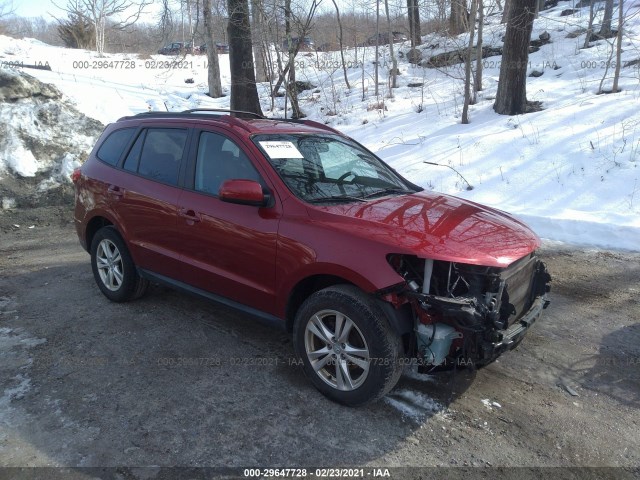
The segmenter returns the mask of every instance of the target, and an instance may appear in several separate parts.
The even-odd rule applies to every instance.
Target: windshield
[[[253,137],[254,143],[258,146],[287,185],[296,196],[308,202],[317,203],[342,201],[347,202],[361,201],[380,195],[392,194],[415,193],[416,189],[364,148],[346,138],[335,135],[277,134],[279,135],[258,135]]]

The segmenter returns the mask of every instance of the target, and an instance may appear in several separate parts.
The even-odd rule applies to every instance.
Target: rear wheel
[[[132,259],[124,242],[114,227],[108,226],[100,229],[93,238],[90,251],[92,268],[95,281],[104,295],[111,300],[117,302],[122,302],[141,297],[145,292],[148,286],[148,281],[139,276]]]
[[[382,397],[396,384],[402,369],[400,360],[402,350],[400,337],[392,331],[384,314],[371,297],[352,285],[338,285],[316,292],[305,301],[297,313],[294,328],[294,342],[297,354],[302,358],[305,372],[315,387],[332,400],[351,406],[363,405]]]

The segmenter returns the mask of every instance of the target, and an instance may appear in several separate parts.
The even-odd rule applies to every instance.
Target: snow
[[[384,401],[391,406],[399,411],[404,416],[417,423],[421,423],[426,419],[432,416],[445,411],[446,409],[444,406],[426,395],[416,391],[407,389],[398,389],[393,391],[384,397]]]
[[[607,41],[592,42],[592,48],[582,49],[584,33],[569,39],[567,35],[587,26],[588,8],[579,9],[577,14],[561,18],[560,12],[574,5],[563,1],[556,7],[543,12],[535,23],[532,39],[547,31],[552,41],[529,56],[529,71],[539,70],[543,76],[527,78],[527,99],[542,102],[543,111],[512,117],[497,115],[492,108],[497,85],[500,57],[485,58],[483,88],[470,111],[471,124],[460,124],[463,85],[461,64],[438,70],[412,66],[405,60],[409,45],[395,46],[405,56],[399,60],[399,88],[393,90],[394,98],[387,98],[386,69],[390,62],[383,47],[380,96],[374,96],[373,71],[373,48],[366,49],[362,76],[363,48],[345,50],[350,90],[345,85],[337,51],[298,57],[297,79],[318,86],[300,94],[300,106],[310,119],[330,124],[364,144],[410,180],[426,188],[458,196],[504,210],[523,220],[545,239],[580,245],[638,250],[640,243],[640,108],[640,70],[638,66],[621,68],[620,93],[597,95],[612,49]],[[0,60],[50,64],[52,71],[25,70],[43,81],[55,84],[84,113],[107,124],[123,116],[151,110],[182,110],[190,108],[229,108],[229,96],[214,100],[207,96],[205,56],[186,56],[177,68],[166,68],[172,57],[111,54],[99,59],[93,52],[52,47],[32,39],[17,40],[0,35]],[[640,36],[640,2],[627,2],[623,62],[637,59]],[[423,58],[465,45],[465,35],[451,39],[430,34],[424,37]],[[0,165],[25,175],[33,173],[34,159],[16,144],[12,157],[0,157]],[[500,46],[504,26],[500,24],[500,15],[487,16],[485,43]],[[269,84],[259,84],[262,106],[268,116],[283,117],[284,98],[276,98],[274,111],[270,111]],[[221,55],[222,84],[228,95],[230,81],[228,55]],[[611,88],[613,68],[609,68],[603,89]],[[68,174],[75,162],[69,158],[61,169]],[[602,19],[600,10],[595,24]]]

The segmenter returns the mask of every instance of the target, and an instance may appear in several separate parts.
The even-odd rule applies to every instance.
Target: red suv
[[[106,297],[119,303],[142,296],[150,280],[230,305],[257,316],[277,319],[292,332],[296,351],[312,384],[331,399],[354,407],[384,396],[396,383],[405,364],[417,364],[421,370],[485,364],[517,345],[547,305],[550,277],[535,253],[540,241],[530,229],[509,215],[462,199],[424,190],[408,181],[354,140],[327,126],[311,121],[240,119],[235,112],[199,111],[176,113],[146,113],[121,119],[106,128],[86,163],[72,175],[76,186],[75,224],[81,244],[90,254],[95,281]]]

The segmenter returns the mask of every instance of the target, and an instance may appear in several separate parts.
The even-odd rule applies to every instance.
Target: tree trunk
[[[289,48],[288,63],[288,69],[289,73],[286,88],[288,97],[291,101],[292,115],[293,120],[294,119],[304,118],[299,106],[296,84],[295,60],[296,54],[299,48],[292,40],[291,29],[292,12],[291,11],[291,0],[285,0],[285,8],[284,12],[285,18],[285,31],[287,42]],[[302,39],[301,37],[297,43],[297,45],[301,43]]]
[[[393,36],[391,20],[389,11],[388,0],[384,0],[385,7],[385,11],[387,22],[387,30],[389,38],[389,45],[391,60],[392,64],[390,72],[390,83],[389,98],[393,98],[393,88],[397,88],[397,75],[398,69],[397,64],[397,60],[395,56],[394,49]]]
[[[512,0],[505,0],[505,3],[503,13],[501,20],[501,24],[506,24],[509,18],[510,8],[511,8]]]
[[[240,110],[262,115],[257,89],[253,64],[251,32],[249,18],[248,0],[228,0],[228,11],[229,15],[228,30],[230,53],[231,90],[230,105],[232,110]]]
[[[338,29],[339,35],[338,39],[339,41],[339,47],[341,56],[341,60],[344,77],[345,82],[347,89],[351,88],[348,80],[347,73],[346,64],[344,56],[343,39],[343,29],[341,20],[340,13],[338,6],[335,0],[332,0],[334,6],[336,11],[337,19],[339,30]],[[357,59],[357,53],[356,56]]]
[[[583,43],[583,48],[588,48],[593,32],[593,23],[595,14],[594,10],[594,6],[595,0],[589,0],[589,19],[584,45]]]
[[[192,14],[191,0],[186,0],[187,15],[189,31],[189,38],[191,43],[192,41],[192,48],[194,47],[193,43],[194,39],[194,32]],[[205,0],[206,3],[207,0]]]
[[[466,5],[466,0],[451,0],[451,14],[449,24],[449,35],[457,35],[468,31],[469,26],[468,23],[468,13]]]
[[[494,109],[499,114],[513,115],[526,113],[527,109],[526,88],[526,75],[528,63],[528,52],[535,12],[536,0],[508,0],[511,5],[505,37],[499,80]]]
[[[407,0],[408,16],[410,36],[411,46],[413,48],[422,44],[421,37],[420,17],[418,4],[418,0]]]
[[[205,37],[207,53],[208,69],[208,78],[209,96],[213,98],[218,98],[223,96],[220,76],[220,70],[217,51],[214,39],[213,25],[211,9],[211,0],[203,0],[203,12],[205,31]]]
[[[409,33],[409,39],[411,44],[411,48],[415,48],[415,46],[414,39],[415,39],[413,30],[414,26],[414,22],[413,17],[414,13],[413,6],[413,0],[407,0],[407,11],[408,15]]]
[[[482,91],[483,65],[483,58],[482,54],[483,42],[483,33],[484,11],[484,5],[483,0],[477,0],[478,18],[478,27],[476,47],[476,67],[474,83],[474,92],[472,104],[475,104],[477,100],[476,92]]]
[[[614,73],[614,77],[612,91],[613,93],[617,93],[619,90],[618,86],[620,74],[622,46],[623,28],[624,15],[623,12],[623,0],[619,0],[618,30],[617,34],[616,57],[616,61]]]
[[[379,1],[381,0],[376,0],[376,33],[375,56],[374,80],[375,82],[375,96],[378,97],[379,93],[379,88],[378,84],[379,80],[379,41],[380,37],[379,20]]]
[[[468,111],[471,101],[471,83],[472,71],[471,71],[474,36],[475,28],[475,20],[477,8],[477,0],[472,0],[470,19],[469,21],[470,29],[468,48],[465,61],[465,80],[464,101],[461,124],[469,124]]]
[[[600,36],[607,38],[611,36],[612,32],[611,28],[613,12],[613,0],[606,0],[605,3],[604,14],[603,19],[599,33]]]
[[[265,67],[265,49],[263,20],[263,12],[261,6],[262,2],[259,0],[251,0],[251,5],[253,24],[254,51],[255,67],[256,80],[259,82],[264,82],[268,80],[267,70]]]

